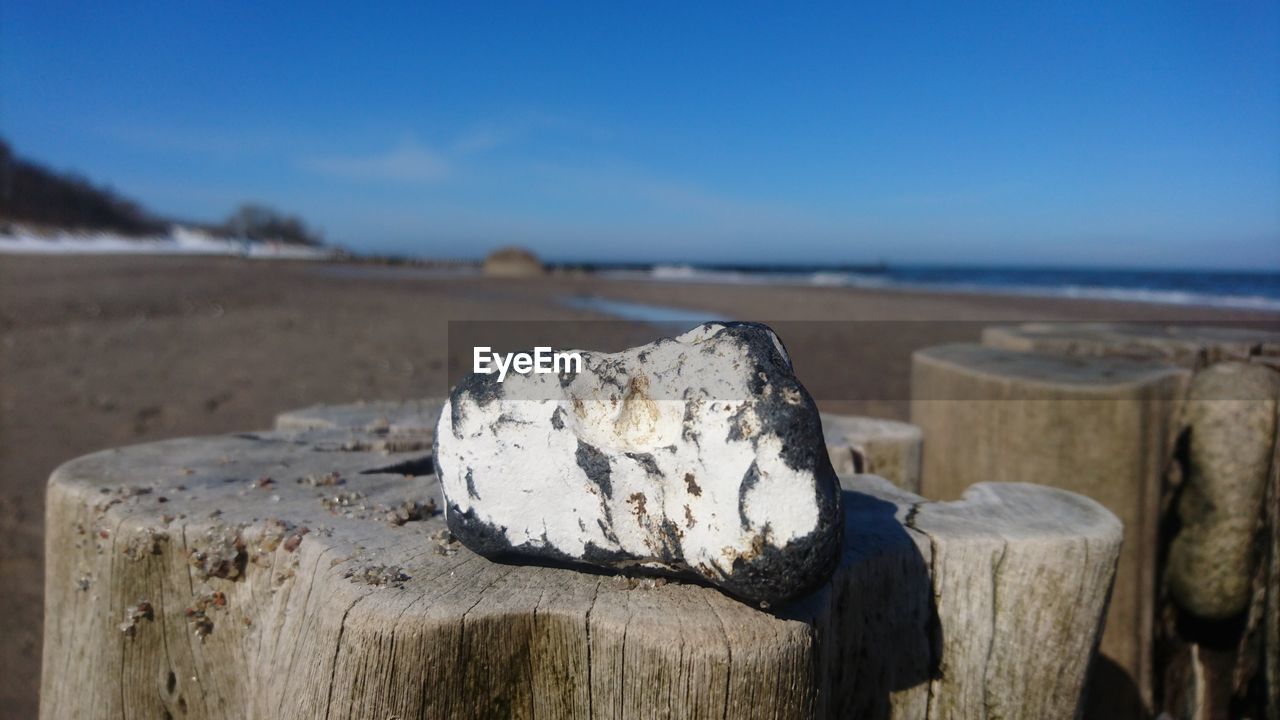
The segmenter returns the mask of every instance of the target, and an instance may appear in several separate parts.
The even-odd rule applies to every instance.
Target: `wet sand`
[[[448,276],[414,269],[181,257],[0,257],[0,564],[0,638],[0,714],[21,718],[35,715],[40,664],[44,482],[58,463],[98,449],[178,436],[266,428],[278,411],[314,404],[439,395],[447,386],[449,320],[582,321],[570,329],[604,349],[660,333],[654,326],[597,322],[611,317],[574,298],[586,297],[673,307],[774,324],[788,345],[799,375],[824,409],[905,419],[910,352],[926,345],[976,339],[985,323],[1029,320],[1242,321],[1276,328],[1277,314],[1112,302],[858,290],[851,288],[668,283],[559,276],[520,281]],[[498,326],[499,333],[521,327],[534,334],[551,325]]]

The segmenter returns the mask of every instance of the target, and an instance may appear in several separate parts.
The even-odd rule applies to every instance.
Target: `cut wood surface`
[[[276,430],[293,431],[320,429],[360,429],[372,432],[433,432],[445,400],[434,398],[419,399],[392,401],[372,401],[333,405],[318,405],[282,413],[276,417],[274,425]]]
[[[1041,352],[1082,356],[1121,356],[1161,360],[1189,368],[1198,368],[1224,361],[1248,361],[1254,358],[1280,360],[1280,332],[1270,332],[1251,327],[1211,327],[1184,325],[1122,323],[1061,323],[1030,323],[985,328],[982,336],[983,344],[1008,350]]]
[[[958,502],[930,503],[871,475],[844,477],[845,537],[841,564],[831,582],[804,600],[766,612],[699,585],[491,562],[452,542],[435,507],[442,505],[427,451],[375,446],[380,432],[340,428],[174,440],[105,451],[70,462],[55,471],[48,488],[46,602],[42,717],[342,718],[553,717],[793,718],[814,717],[927,718],[961,717],[1066,718],[1075,716],[1119,552],[1122,528],[1115,516],[1088,498],[1050,488],[1016,484],[980,484]]]
[[[926,435],[922,494],[931,499],[955,499],[977,481],[1033,482],[1083,493],[1113,510],[1125,525],[1125,541],[1101,652],[1111,661],[1097,678],[1097,694],[1128,699],[1112,708],[1116,717],[1133,717],[1152,702],[1151,651],[1162,476],[1177,426],[1180,403],[1190,372],[1165,363],[1115,358],[1064,357],[964,344],[941,346],[916,352],[913,359],[912,420]]]

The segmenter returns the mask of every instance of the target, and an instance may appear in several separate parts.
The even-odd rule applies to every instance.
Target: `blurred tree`
[[[276,240],[288,243],[316,246],[322,244],[322,238],[319,233],[311,229],[297,216],[283,214],[270,207],[252,203],[244,203],[225,221],[225,230],[234,235],[256,241]]]

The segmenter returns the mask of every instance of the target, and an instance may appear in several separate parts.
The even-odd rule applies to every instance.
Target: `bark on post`
[[[1096,643],[1122,535],[1116,517],[1088,498],[1048,487],[981,484],[958,502],[932,504],[872,476],[845,477],[846,538],[841,566],[827,587],[788,607],[762,611],[697,585],[493,563],[462,549],[445,534],[429,453],[375,446],[378,433],[338,429],[175,440],[101,452],[63,465],[50,480],[47,524],[46,629],[41,717],[619,717],[624,716],[721,717],[1073,717],[1078,710],[1087,665]]]

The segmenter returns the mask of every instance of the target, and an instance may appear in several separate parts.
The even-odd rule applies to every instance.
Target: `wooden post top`
[[[1040,323],[987,327],[981,336],[984,344],[1009,350],[1041,352],[1088,356],[1118,356],[1159,360],[1190,368],[1197,368],[1227,360],[1248,361],[1255,358],[1280,358],[1280,332],[1248,327],[1221,327],[1163,324],[1078,322]]]
[[[962,393],[958,388],[915,382],[921,374],[940,369],[980,381],[1016,386],[1020,395],[1029,399],[1039,393],[1047,396],[1102,394],[1113,396],[1126,390],[1165,385],[1172,389],[1167,399],[1177,400],[1189,376],[1187,370],[1160,362],[1122,357],[1080,357],[1016,351],[987,345],[959,343],[931,347],[913,352],[913,401],[944,400],[993,400],[989,394]]]
[[[700,585],[488,561],[452,540],[437,509],[443,506],[428,450],[375,445],[387,435],[375,430],[319,429],[171,440],[100,452],[68,463],[53,473],[49,486],[46,630],[42,716],[316,717],[606,717],[659,714],[681,717],[794,717],[870,715],[903,719],[1002,708],[1007,717],[1069,717],[1076,710],[1111,581],[1122,529],[1114,516],[1086,497],[1030,485],[981,485],[957,503],[929,503],[874,476],[844,477],[845,534],[842,561],[831,583],[799,602],[763,611]]]

